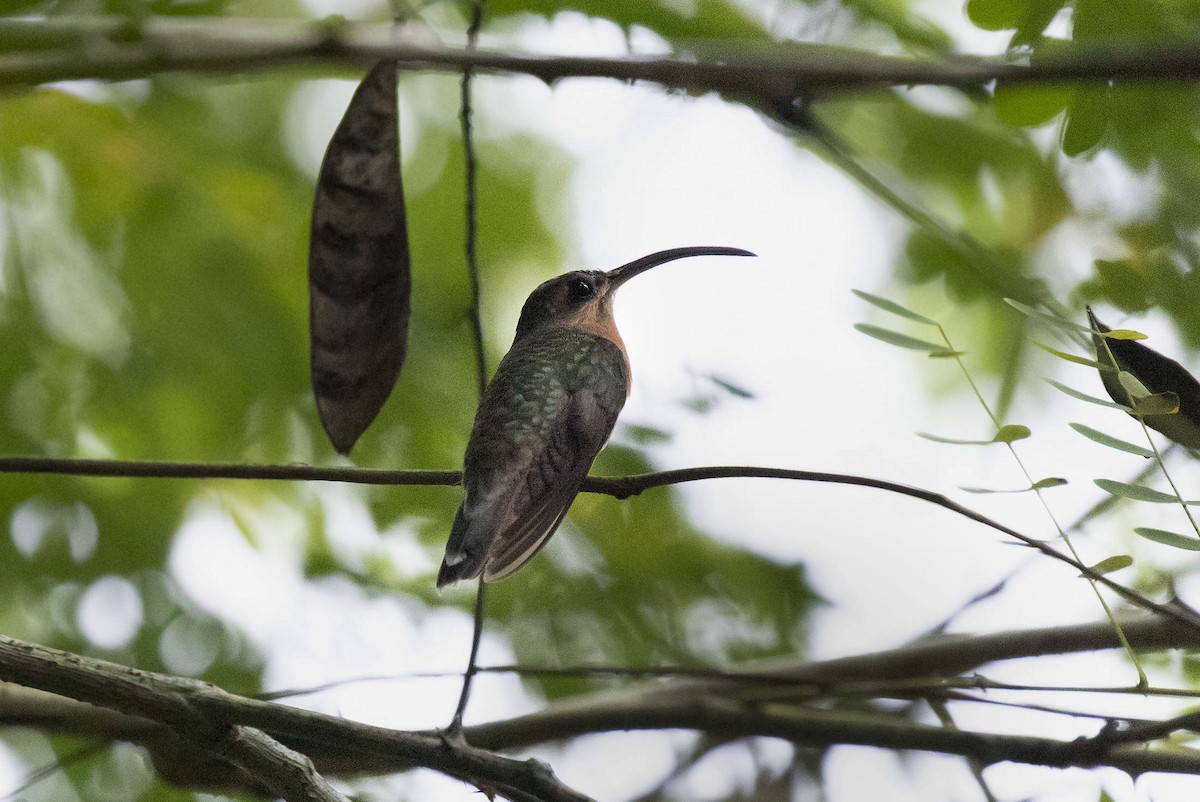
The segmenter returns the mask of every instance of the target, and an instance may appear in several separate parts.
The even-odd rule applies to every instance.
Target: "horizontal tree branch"
[[[1111,744],[1103,734],[1064,742],[1035,736],[993,734],[929,726],[891,717],[774,703],[756,704],[711,695],[695,699],[640,700],[637,705],[611,705],[587,717],[576,716],[574,728],[559,728],[558,738],[587,733],[644,729],[693,729],[724,737],[762,736],[783,738],[802,746],[821,747],[849,744],[953,754],[975,759],[986,765],[1008,761],[1061,768],[1109,766],[1135,776],[1150,772],[1200,774],[1200,754],[1148,749],[1143,745]],[[493,732],[468,731],[473,740],[486,745]],[[538,742],[553,738],[555,733],[539,732]]]
[[[761,99],[780,100],[816,91],[849,90],[885,86],[938,85],[975,88],[999,79],[1011,83],[1072,83],[1082,81],[1191,81],[1200,78],[1200,50],[1194,42],[1155,42],[1153,47],[1087,49],[1069,46],[1026,63],[1009,58],[954,57],[938,61],[886,56],[839,47],[763,41],[752,46],[693,46],[687,55],[621,58],[536,55],[423,44],[387,25],[348,23],[344,21],[303,22],[236,18],[189,19],[157,16],[135,22],[123,17],[58,17],[48,20],[0,19],[0,86],[26,86],[71,79],[129,80],[168,71],[235,73],[277,69],[286,65],[324,63],[366,68],[379,59],[393,59],[400,69],[531,75],[548,82],[575,76],[651,82],[669,88],[751,95]]]
[[[1194,715],[1129,729],[1147,735],[1134,747],[1132,736],[1114,737],[1105,729],[1095,736],[1070,742],[1049,742],[1044,739],[947,730],[881,717],[851,715],[777,703],[795,698],[795,682],[834,694],[848,684],[951,677],[997,661],[1120,647],[1110,623],[1104,622],[980,635],[935,635],[899,648],[843,658],[799,664],[781,657],[738,667],[734,678],[708,677],[638,683],[624,688],[561,700],[536,713],[469,728],[471,742],[484,747],[509,749],[601,731],[685,727],[725,736],[772,735],[815,747],[846,743],[957,754],[989,764],[1005,760],[1052,766],[1112,765],[1133,775],[1153,771],[1196,773],[1200,765],[1200,753],[1172,755],[1145,750],[1148,743],[1196,721]],[[1200,646],[1200,633],[1153,616],[1126,616],[1120,623],[1134,649],[1145,650]],[[761,679],[776,678],[778,692],[765,696]],[[984,679],[975,686],[986,691],[992,685]]]
[[[186,463],[159,461],[133,461],[11,456],[0,458],[0,474],[11,473],[137,478],[208,479],[306,481],[326,481],[372,485],[453,486],[461,483],[461,471],[381,470],[333,466],[315,466],[303,464],[204,463]]]
[[[588,477],[581,488],[585,492],[606,494],[623,500],[649,489],[695,481],[726,478],[766,478],[851,485],[882,490],[928,502],[1008,535],[1021,543],[1071,567],[1140,608],[1165,616],[1200,631],[1200,616],[1181,606],[1156,602],[1133,589],[1120,584],[1045,542],[1023,534],[933,491],[876,478],[834,473],[753,466],[706,466],[622,477]],[[0,473],[26,473],[126,477],[316,481],[331,481],[380,485],[447,486],[461,483],[461,471],[439,471],[377,470],[341,467],[221,463],[183,463],[26,457],[0,457]]]
[[[642,693],[727,693],[730,688],[754,689],[772,686],[793,696],[818,698],[844,695],[847,689],[859,696],[869,682],[877,685],[881,697],[898,688],[908,697],[913,690],[973,689],[1021,691],[1031,693],[1132,693],[1162,696],[1193,696],[1200,690],[1159,688],[1019,685],[993,681],[969,672],[987,664],[1009,660],[1116,648],[1120,644],[1109,622],[982,634],[937,634],[896,648],[828,660],[800,663],[789,657],[760,660],[733,668],[597,666],[555,667],[520,665],[480,666],[480,673],[517,673],[523,676],[620,677],[656,682],[640,682],[600,695],[602,699],[635,697]],[[132,740],[144,729],[144,719],[126,729],[130,718],[43,691],[0,683],[0,723],[44,723],[58,733],[83,737],[102,735]],[[1156,616],[1137,614],[1124,616],[1120,622],[1134,647],[1143,651],[1200,647],[1200,632]],[[350,682],[452,675],[422,673],[356,678],[310,687],[277,691],[256,697],[273,701],[319,692]],[[550,706],[589,704],[583,696]]]
[[[274,795],[290,802],[346,802],[314,768],[310,760],[250,726],[232,726],[213,719],[190,703],[183,691],[196,692],[202,684],[153,674],[97,660],[91,660],[44,647],[6,639],[0,645],[0,677],[11,681],[24,676],[21,684],[157,721],[171,730],[172,742],[186,745],[187,750],[214,757],[246,773],[242,782],[257,789],[260,785]]]
[[[744,684],[751,688],[769,681],[784,684],[802,684],[834,689],[845,683],[954,677],[991,663],[1015,659],[1119,648],[1119,641],[1109,621],[981,634],[936,634],[895,648],[827,660],[799,663],[791,658],[771,658],[741,665],[730,675],[684,669],[668,691],[660,682],[642,683],[623,689],[622,693],[636,693],[641,689],[657,694],[668,692],[719,692],[733,684]],[[1138,613],[1119,619],[1132,645],[1141,650],[1200,647],[1200,632],[1168,619]],[[484,672],[522,669],[518,666],[481,667]]]
[[[779,693],[763,695],[763,683],[707,678],[673,679],[571,697],[533,714],[466,728],[469,747],[442,740],[438,734],[388,730],[277,704],[238,697],[204,683],[146,672],[0,637],[0,678],[38,689],[43,692],[0,686],[0,720],[55,732],[128,740],[148,746],[161,774],[185,785],[202,781],[212,788],[214,776],[204,757],[212,745],[179,736],[179,726],[199,720],[204,730],[250,728],[310,758],[321,773],[345,776],[396,772],[422,765],[526,798],[580,799],[555,781],[545,768],[499,757],[485,750],[517,749],[595,732],[636,729],[693,729],[725,737],[774,736],[815,748],[845,743],[963,755],[988,763],[1008,760],[1048,766],[1113,766],[1135,775],[1149,771],[1200,774],[1200,754],[1147,747],[1176,728],[1194,725],[1194,717],[1151,722],[1074,741],[942,729],[887,715],[811,708],[787,695],[796,680],[834,686],[847,681],[949,676],[1000,660],[1116,648],[1117,639],[1107,622],[980,635],[934,636],[904,647],[833,660],[802,663],[781,659],[738,667],[737,673],[779,677]],[[1200,637],[1193,630],[1144,614],[1121,622],[1131,643],[1140,650],[1197,647]],[[215,779],[236,789],[239,775],[217,775]],[[60,692],[80,701],[65,700],[53,695]],[[115,712],[97,711],[93,703]]]
[[[167,729],[168,743],[180,751],[217,755],[260,781],[264,773],[271,791],[293,802],[333,802],[332,789],[319,780],[304,756],[293,753],[314,743],[341,748],[348,731],[356,732],[391,761],[403,761],[404,767],[425,766],[517,799],[535,798],[553,802],[586,802],[587,798],[561,785],[544,764],[512,760],[429,733],[407,733],[349,723],[339,719],[233,695],[207,683],[149,672],[0,636],[0,680],[58,695],[149,721],[145,730],[161,742]],[[287,742],[287,751],[272,753],[268,736]],[[235,784],[238,778],[229,774],[218,779]]]
[[[215,753],[240,768],[257,781],[262,782],[275,795],[289,802],[347,802],[346,798],[335,790],[315,769],[309,758],[285,746],[257,729],[241,726],[233,726],[213,749]]]

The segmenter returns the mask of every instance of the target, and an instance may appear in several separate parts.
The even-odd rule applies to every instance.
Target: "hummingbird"
[[[513,343],[482,395],[465,454],[463,480],[465,499],[456,513],[436,586],[481,576],[486,583],[503,579],[525,565],[544,545],[562,522],[593,462],[608,439],[631,388],[631,370],[626,350],[613,318],[615,291],[630,279],[654,267],[678,259],[704,255],[755,256],[748,251],[731,247],[699,246],[662,250],[608,271],[578,269],[540,284],[523,304]]]

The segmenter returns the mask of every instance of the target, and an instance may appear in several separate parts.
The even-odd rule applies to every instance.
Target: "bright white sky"
[[[858,320],[903,328],[851,295],[852,287],[889,295],[888,268],[906,231],[891,212],[748,110],[710,98],[666,97],[652,89],[576,79],[551,89],[534,80],[485,79],[478,82],[476,128],[482,138],[528,129],[555,140],[581,164],[570,189],[578,255],[570,264],[544,266],[546,274],[582,267],[608,268],[649,252],[682,245],[734,245],[757,252],[757,260],[702,258],[661,267],[623,288],[616,315],[634,366],[633,392],[621,420],[671,430],[675,439],[654,453],[661,468],[714,464],[755,464],[863,474],[936,489],[1030,534],[1053,534],[1032,496],[978,497],[956,491],[957,486],[1020,487],[1024,481],[1005,451],[936,445],[913,436],[919,430],[960,437],[989,436],[987,418],[964,394],[931,402],[929,386],[962,387],[950,360],[936,363],[863,337],[851,328]],[[816,619],[812,656],[823,657],[900,644],[935,625],[971,596],[1031,559],[1027,551],[1002,543],[993,532],[916,501],[862,489],[743,479],[685,486],[690,513],[721,537],[783,560],[803,560],[829,605]],[[368,599],[349,582],[306,583],[291,545],[304,524],[284,508],[243,512],[261,519],[262,542],[253,550],[222,510],[225,499],[198,504],[177,541],[171,564],[186,591],[212,612],[236,622],[269,657],[268,686],[303,687],[351,676],[463,669],[471,623],[455,609],[427,614],[394,599]],[[1073,419],[1136,440],[1130,425],[1045,389],[1024,387],[1011,421],[1031,425],[1036,437],[1020,448],[1035,476],[1066,475],[1074,485],[1051,496],[1063,523],[1097,499],[1091,477],[1127,478],[1136,469],[1127,458],[1088,443],[1065,427]],[[840,747],[826,761],[829,801],[982,799],[960,760],[922,755],[905,765],[887,751]],[[560,777],[601,800],[627,799],[655,785],[689,735],[636,733],[584,738],[551,759]],[[1096,620],[1101,614],[1086,585],[1061,568],[1034,562],[1000,596],[965,615],[956,628],[974,631]],[[457,680],[353,684],[306,699],[305,704],[372,723],[403,727],[443,726],[454,706]],[[1117,772],[1062,772],[998,765],[986,774],[1000,798],[1094,802],[1102,785],[1116,800],[1192,798],[1200,783],[1154,776],[1133,785]],[[293,115],[296,156],[314,172],[327,139],[354,87],[350,81],[315,82]],[[524,43],[534,49],[622,54],[625,40],[613,26],[565,15],[551,25],[532,21]],[[1113,657],[992,669],[993,678],[1105,684],[1133,683],[1132,673]],[[690,798],[705,799],[753,776],[747,750],[731,746],[710,756],[678,786]],[[379,536],[350,487],[316,489],[329,507],[333,541],[350,554]],[[537,707],[514,678],[482,677],[468,719],[507,716]],[[729,400],[709,415],[694,415],[680,405],[706,373],[717,373],[756,393],[753,401]],[[379,785],[412,799],[477,800],[476,792],[434,774],[420,773]],[[1123,551],[1156,562],[1171,558],[1168,550],[1110,535],[1079,541],[1089,562]],[[972,312],[927,291],[908,303],[965,333]],[[1098,254],[1081,232],[1064,231],[1053,240],[1068,264],[1083,264]],[[384,534],[397,564],[419,570],[429,559],[400,532]],[[1042,372],[1096,394],[1095,376],[1045,361]],[[1085,186],[1126,181],[1120,168],[1105,164],[1082,169]],[[962,726],[1013,726],[990,709],[963,714]],[[483,663],[510,662],[505,643],[488,638]],[[207,658],[189,652],[183,636],[171,656],[183,669]],[[514,299],[496,340],[507,344],[521,299]],[[786,761],[787,747],[764,741],[765,760]],[[970,48],[997,51],[1002,45],[981,36]],[[1131,709],[1147,715],[1161,707],[1139,698]],[[538,559],[553,559],[568,530]],[[1078,735],[1045,725],[1042,734]]]

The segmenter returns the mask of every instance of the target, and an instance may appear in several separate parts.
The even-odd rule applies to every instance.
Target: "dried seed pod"
[[[346,454],[382,408],[395,383],[405,356],[410,308],[410,263],[399,155],[396,73],[394,62],[380,62],[363,78],[331,140],[321,166],[314,203],[309,263],[311,362],[312,383],[320,418],[329,438],[338,451]]]

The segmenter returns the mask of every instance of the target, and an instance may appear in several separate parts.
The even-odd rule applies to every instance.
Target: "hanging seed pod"
[[[1089,308],[1088,315],[1098,362],[1108,368],[1100,371],[1101,380],[1113,401],[1128,407],[1150,427],[1183,446],[1194,449],[1200,448],[1200,382],[1178,362],[1131,339],[1102,336],[1112,330],[1100,321]]]
[[[312,383],[320,420],[337,451],[347,453],[378,413],[393,388],[405,357],[410,309],[410,260],[400,166],[395,63],[381,61],[363,78],[331,140],[321,166],[314,203],[309,263],[311,362]]]

